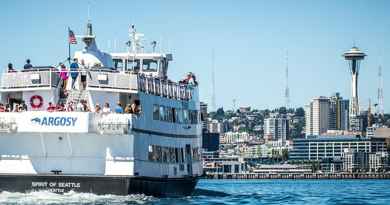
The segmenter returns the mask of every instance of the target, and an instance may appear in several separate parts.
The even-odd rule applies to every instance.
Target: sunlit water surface
[[[63,195],[59,195],[47,192],[17,193],[4,192],[0,193],[0,204],[58,204],[112,204],[114,205],[119,204],[181,204],[317,204],[349,204],[353,205],[360,204],[390,204],[390,180],[244,180],[201,180],[193,196],[178,198],[159,198],[142,195],[116,196],[112,195],[106,195],[100,196],[92,194],[78,193],[71,192]]]

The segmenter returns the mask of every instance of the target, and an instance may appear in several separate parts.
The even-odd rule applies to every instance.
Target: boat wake
[[[19,205],[34,205],[39,204],[44,205],[48,204],[52,205],[69,204],[112,204],[116,205],[123,204],[149,204],[155,202],[157,199],[153,197],[140,194],[129,195],[125,196],[109,195],[98,195],[87,193],[83,193],[69,192],[61,195],[45,191],[32,192],[28,193],[6,192],[5,191],[0,193],[0,204]]]

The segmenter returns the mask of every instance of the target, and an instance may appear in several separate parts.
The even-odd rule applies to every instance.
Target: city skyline
[[[390,14],[386,13],[390,3],[385,1],[378,1],[374,4],[365,1],[321,2],[305,1],[301,4],[281,1],[255,1],[222,3],[217,1],[199,3],[174,1],[167,4],[163,2],[135,1],[130,2],[122,1],[112,4],[101,1],[73,1],[61,2],[39,1],[32,3],[5,1],[0,9],[0,18],[13,20],[0,22],[3,31],[0,36],[4,49],[0,53],[0,62],[3,69],[10,61],[18,68],[22,67],[25,59],[29,57],[34,65],[44,65],[55,64],[67,57],[67,29],[68,25],[76,34],[84,33],[88,15],[87,8],[90,3],[90,19],[93,23],[98,45],[102,50],[115,51],[123,51],[128,38],[126,35],[131,24],[135,24],[138,31],[147,34],[144,46],[149,47],[149,41],[155,40],[159,42],[157,48],[172,51],[174,60],[168,73],[176,79],[182,78],[186,72],[195,72],[200,82],[200,98],[211,106],[212,84],[212,49],[215,57],[216,107],[231,109],[235,98],[237,106],[250,106],[261,109],[279,107],[284,105],[286,57],[285,53],[288,49],[289,66],[290,107],[302,107],[316,96],[329,96],[338,91],[344,99],[351,99],[350,77],[347,64],[341,55],[355,44],[369,56],[362,62],[359,80],[359,103],[365,110],[370,97],[373,104],[377,102],[378,76],[378,66],[382,67],[385,112],[390,113],[390,95],[386,88],[389,87],[390,63],[384,60],[390,56],[386,51],[390,49],[389,41],[390,31]],[[79,44],[72,46],[72,51],[83,48],[79,39]]]

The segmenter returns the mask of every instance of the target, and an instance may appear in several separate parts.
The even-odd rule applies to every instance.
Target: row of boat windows
[[[167,122],[183,124],[198,124],[199,120],[199,112],[196,110],[192,110],[175,108],[166,106],[158,105],[154,105],[153,108],[153,119]]]
[[[169,147],[162,146],[156,145],[149,145],[148,160],[153,162],[168,163],[182,163],[195,161],[199,161],[201,157],[200,156],[200,152],[199,148],[194,148],[190,149],[185,152],[183,148]]]

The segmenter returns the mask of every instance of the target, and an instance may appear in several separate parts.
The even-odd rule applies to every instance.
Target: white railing
[[[87,76],[87,86],[90,88],[105,88],[121,90],[134,90],[163,97],[181,100],[188,100],[192,99],[193,84],[181,84],[157,78],[144,76],[144,75],[124,73],[107,70],[98,70],[92,71],[85,71]],[[28,88],[47,87],[49,88],[53,87],[57,87],[60,79],[59,75],[59,71],[46,69],[45,71],[35,70],[20,72],[3,73],[0,82],[0,89]],[[80,73],[84,71],[76,71]]]
[[[46,87],[57,87],[59,81],[59,77],[58,73],[53,73],[53,71],[48,71],[50,70],[43,71],[35,70],[33,71],[17,72],[3,73],[1,77],[1,81],[0,88],[3,89],[29,88]]]
[[[139,91],[155,95],[174,99],[183,100],[188,100],[192,99],[192,93],[193,89],[192,85],[186,84],[182,84],[173,82],[166,80],[162,80],[158,78],[148,77],[140,75],[138,77],[138,85]]]
[[[137,84],[137,75],[124,73],[116,72],[94,71],[90,71],[87,75],[87,85],[88,87],[97,88],[108,88],[112,89],[131,90],[136,90],[138,89]]]

